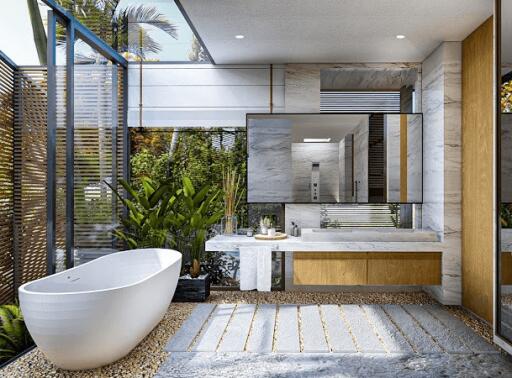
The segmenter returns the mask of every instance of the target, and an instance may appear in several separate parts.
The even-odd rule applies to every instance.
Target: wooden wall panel
[[[462,279],[463,305],[482,318],[492,323],[493,295],[493,112],[494,108],[493,91],[493,21],[491,17],[463,41],[462,50],[462,189]]]

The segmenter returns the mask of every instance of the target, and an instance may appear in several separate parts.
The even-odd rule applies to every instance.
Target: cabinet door
[[[442,254],[439,252],[408,252],[380,253],[377,252],[373,253],[368,253],[368,285],[441,285],[441,258]]]
[[[367,281],[367,253],[321,252],[295,252],[293,256],[294,280],[294,285],[366,285]]]

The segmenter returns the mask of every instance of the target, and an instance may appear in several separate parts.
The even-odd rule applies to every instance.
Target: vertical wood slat
[[[28,281],[40,278],[47,274],[46,208],[47,200],[46,194],[47,190],[46,164],[47,160],[46,147],[47,133],[47,78],[46,67],[21,67],[15,72],[14,119],[14,237],[16,249],[14,259],[15,280],[14,285],[15,290],[22,284]]]
[[[13,67],[0,56],[0,304],[9,303],[14,299],[14,242],[13,238],[14,196],[13,158],[14,128],[14,106],[13,102],[14,88],[14,80],[15,68]]]

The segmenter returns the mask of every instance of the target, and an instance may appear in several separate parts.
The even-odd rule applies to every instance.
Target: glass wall
[[[497,73],[498,95],[499,103],[497,108],[498,142],[497,149],[498,171],[497,175],[498,191],[497,195],[499,212],[497,221],[498,237],[497,253],[496,322],[496,334],[512,344],[512,21],[510,17],[512,13],[512,1],[497,1],[497,8],[501,14],[498,23],[500,38]]]

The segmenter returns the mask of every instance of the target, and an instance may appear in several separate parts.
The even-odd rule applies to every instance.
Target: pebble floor
[[[442,306],[433,304],[403,304],[344,305],[244,304],[202,304],[197,306],[189,317],[169,341],[166,347],[169,357],[161,366],[156,376],[160,378],[167,377],[205,376],[214,377],[314,376],[369,377],[443,377],[448,376],[473,377],[512,377],[512,363],[483,338]]]

